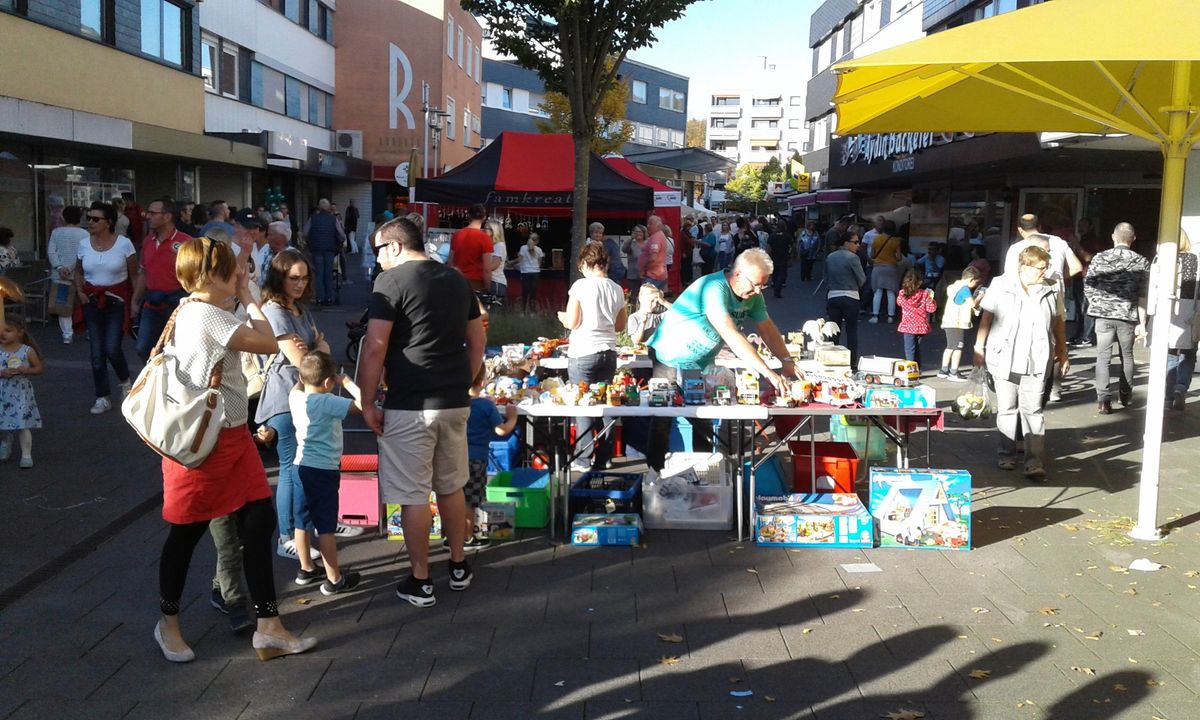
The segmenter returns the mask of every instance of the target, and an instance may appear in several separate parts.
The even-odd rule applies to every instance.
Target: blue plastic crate
[[[569,495],[572,512],[585,513],[602,513],[607,512],[630,513],[640,511],[643,473],[587,472],[572,483]]]
[[[517,466],[521,445],[519,426],[508,437],[495,440],[489,443],[487,474],[492,474],[512,469]]]

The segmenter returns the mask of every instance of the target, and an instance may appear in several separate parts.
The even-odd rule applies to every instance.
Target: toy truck
[[[647,391],[649,398],[648,404],[652,407],[667,407],[671,406],[675,390],[674,384],[669,379],[661,378],[650,378],[647,383]]]
[[[698,371],[683,371],[682,376],[682,385],[683,401],[684,405],[693,406],[704,405],[706,401],[705,386],[704,380]]]
[[[757,376],[753,371],[745,371],[740,373],[736,381],[737,397],[738,404],[757,405],[761,402],[759,383]]]
[[[714,405],[723,406],[728,406],[732,404],[732,396],[730,389],[727,385],[719,385],[714,388],[713,395],[713,401]]]
[[[894,358],[875,356],[865,356],[860,358],[858,369],[864,383],[890,385],[897,387],[910,387],[920,384],[920,371],[916,362]]]

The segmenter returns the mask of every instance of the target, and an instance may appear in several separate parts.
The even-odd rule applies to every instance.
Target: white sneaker
[[[298,561],[298,555],[294,540],[290,539],[285,541],[281,538],[277,545],[277,554],[281,557]],[[310,557],[315,561],[320,559],[320,552],[314,547],[310,547]]]
[[[868,320],[868,324],[878,324],[879,320],[878,316],[874,315],[872,315]]]
[[[96,415],[104,413],[112,409],[112,403],[108,397],[98,397],[90,410],[91,414]]]
[[[571,471],[578,473],[586,473],[592,471],[592,464],[589,460],[577,459],[571,463]]]
[[[68,345],[72,344],[73,340],[73,335],[62,335],[62,341],[64,345]]]
[[[132,385],[132,379],[126,381],[118,383],[118,387],[119,387],[123,398],[129,395]]]
[[[338,522],[334,535],[339,538],[352,538],[361,536],[364,532],[364,528],[359,526],[353,526]]]

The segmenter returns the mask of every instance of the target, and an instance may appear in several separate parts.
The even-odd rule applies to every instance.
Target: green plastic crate
[[[490,502],[505,502],[516,503],[515,526],[519,528],[543,528],[549,523],[550,493],[550,475],[548,471],[531,468],[519,468],[514,470],[499,472],[490,480],[486,489],[486,499]]]
[[[888,455],[888,443],[883,431],[877,428],[871,428],[869,440],[870,444],[867,448],[867,434],[868,420],[851,420],[845,415],[830,416],[830,431],[833,441],[850,443],[859,457],[871,462],[886,460]]]

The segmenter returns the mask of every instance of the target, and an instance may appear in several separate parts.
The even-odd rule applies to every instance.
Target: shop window
[[[166,0],[141,0],[141,52],[179,66],[184,65],[186,38],[190,38],[190,13],[180,6]]]
[[[114,0],[80,0],[80,32],[84,36],[110,44],[114,44]],[[18,2],[10,4],[11,9],[23,10],[22,3]]]
[[[631,83],[631,98],[634,103],[647,104],[647,86],[644,81],[634,80]]]

